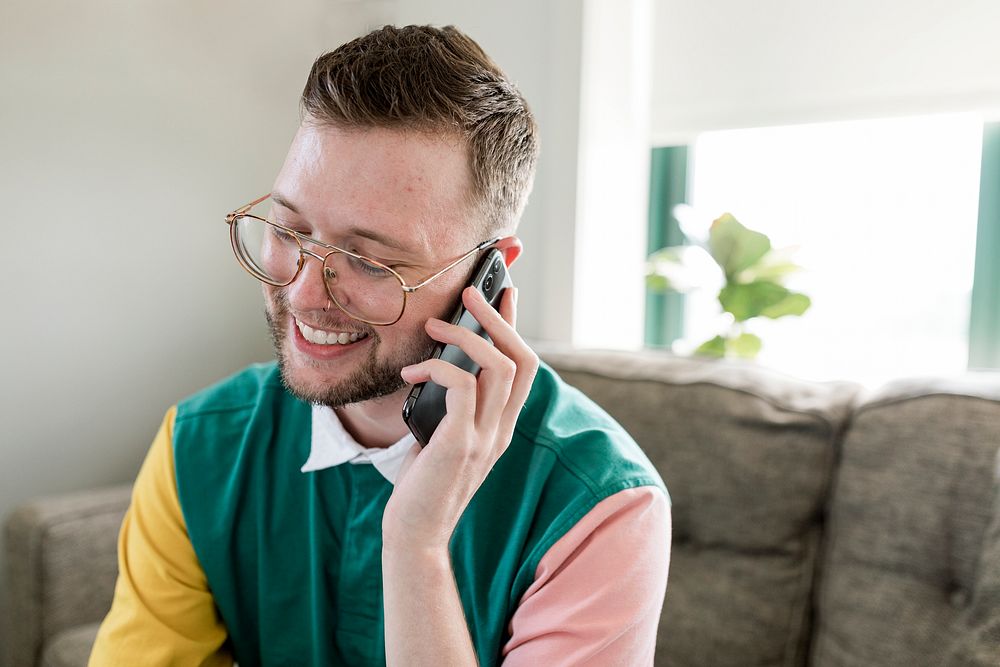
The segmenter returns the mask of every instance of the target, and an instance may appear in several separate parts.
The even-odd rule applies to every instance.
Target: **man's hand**
[[[433,318],[426,323],[427,334],[438,341],[457,345],[482,368],[478,377],[437,358],[404,368],[401,375],[410,384],[432,380],[445,388],[447,413],[424,449],[415,444],[403,464],[383,515],[383,573],[387,664],[412,666],[475,665],[477,661],[450,563],[448,543],[463,512],[510,441],[518,415],[528,395],[539,360],[515,331],[516,291],[509,288],[502,298],[498,314],[474,288],[466,288],[462,295],[463,303],[493,340],[494,346],[470,331]]]
[[[442,343],[457,345],[482,368],[477,377],[441,359],[432,359],[402,369],[402,377],[411,384],[432,380],[446,389],[447,413],[425,448],[415,445],[404,462],[383,516],[383,543],[385,549],[445,553],[456,524],[473,496],[510,442],[517,418],[530,390],[538,365],[538,358],[515,331],[516,313],[516,289],[508,289],[501,300],[499,313],[490,306],[478,291],[470,287],[462,292],[463,303],[493,340],[493,345],[469,330],[435,319],[427,321],[426,330],[430,337]]]

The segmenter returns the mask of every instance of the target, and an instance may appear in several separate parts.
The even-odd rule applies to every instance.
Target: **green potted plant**
[[[762,340],[747,329],[755,318],[775,319],[786,316],[801,316],[811,305],[810,297],[790,290],[784,284],[784,279],[802,268],[790,260],[792,249],[774,249],[768,236],[745,227],[727,212],[712,223],[704,244],[668,247],[655,252],[649,256],[647,264],[647,285],[655,291],[688,292],[703,286],[697,275],[704,275],[705,264],[714,264],[722,272],[724,283],[717,297],[722,310],[732,315],[732,321],[727,330],[700,344],[694,353],[707,356],[755,358],[761,350]]]

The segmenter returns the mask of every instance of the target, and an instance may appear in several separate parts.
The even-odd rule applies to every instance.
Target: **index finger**
[[[473,289],[462,293],[462,298],[465,305],[490,336],[498,350],[515,362],[516,369],[515,378],[500,423],[500,428],[508,439],[512,432],[518,415],[529,394],[539,363],[537,355],[524,341],[512,326],[516,318],[516,293],[504,294],[501,301],[501,309],[503,316],[491,307],[477,291]]]
[[[515,352],[518,344],[524,344],[514,329],[514,321],[516,321],[515,305],[512,300],[514,295],[511,288],[507,288],[501,297],[499,311],[488,303],[482,293],[471,286],[462,291],[462,300],[464,305],[493,341],[495,346],[508,356]]]
[[[505,290],[499,305],[499,311],[502,317],[510,326],[516,330],[518,287],[510,287]]]

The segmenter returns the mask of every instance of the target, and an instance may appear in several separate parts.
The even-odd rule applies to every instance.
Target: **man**
[[[242,266],[261,281],[278,364],[255,366],[171,408],[139,475],[119,541],[120,572],[112,608],[99,633],[90,665],[361,665],[504,665],[650,664],[669,560],[670,516],[666,491],[649,462],[617,424],[540,362],[515,331],[516,289],[507,290],[497,312],[473,289],[462,290],[480,256],[496,247],[509,266],[522,250],[513,233],[531,186],[537,154],[536,125],[521,95],[475,43],[455,28],[412,27],[380,29],[316,60],[302,96],[303,121],[270,194],[228,216],[234,250]],[[431,380],[447,388],[447,414],[425,448],[416,444],[400,415],[409,385]],[[436,342],[458,344],[482,369],[477,377],[430,355]],[[459,299],[484,327],[494,344],[445,321]]]

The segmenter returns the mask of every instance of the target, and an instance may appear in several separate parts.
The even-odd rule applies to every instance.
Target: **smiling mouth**
[[[313,328],[295,318],[295,322],[304,339],[311,343],[321,345],[346,345],[357,341],[367,337],[368,333],[343,332],[327,331]]]

